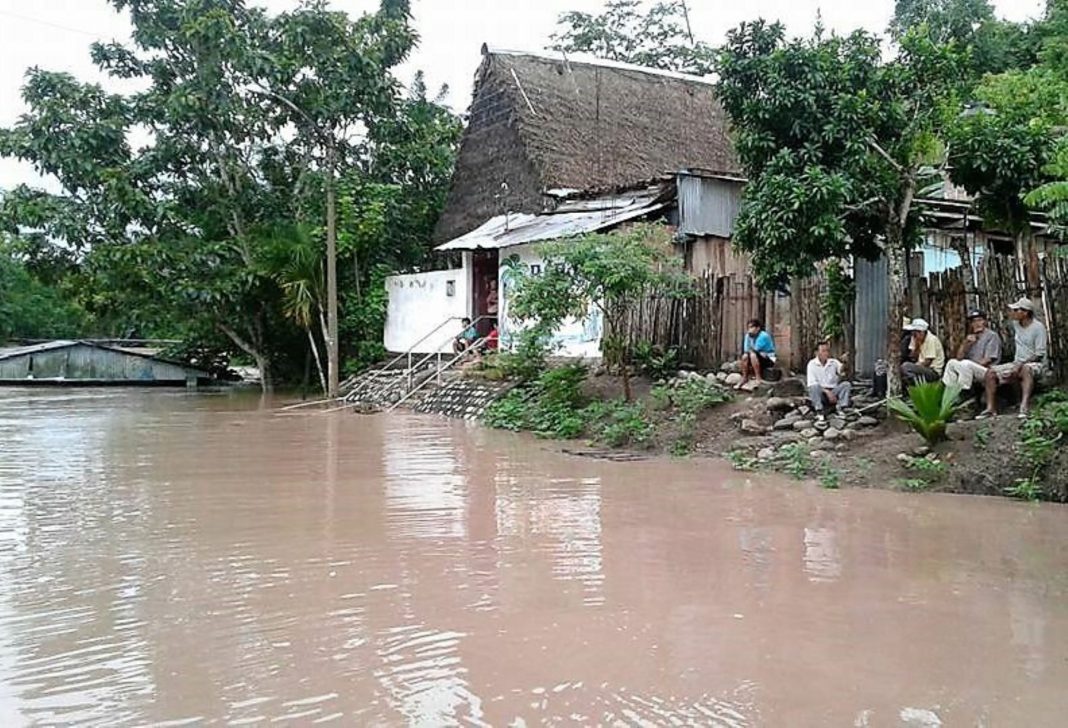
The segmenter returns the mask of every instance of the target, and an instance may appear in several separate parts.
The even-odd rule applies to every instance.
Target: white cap
[[[927,332],[931,326],[922,318],[917,318],[912,320],[910,324],[904,328],[907,331],[912,331]]]
[[[1034,313],[1035,311],[1035,305],[1031,300],[1025,297],[1023,297],[1008,306],[1013,310],[1022,310]]]

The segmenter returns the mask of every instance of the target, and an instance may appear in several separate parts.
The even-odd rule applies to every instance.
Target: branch
[[[868,144],[878,153],[882,156],[900,173],[905,173],[905,168],[899,163],[885,150],[876,142],[874,138],[868,139]]]
[[[259,352],[257,351],[233,329],[227,325],[221,322],[217,324],[218,328],[230,338],[236,344],[244,351],[251,356],[255,358],[259,358]]]

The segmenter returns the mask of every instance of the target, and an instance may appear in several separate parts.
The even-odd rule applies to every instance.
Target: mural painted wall
[[[416,353],[452,352],[452,340],[459,333],[461,326],[459,319],[469,314],[468,276],[465,268],[452,270],[390,276],[385,283],[388,296],[387,318],[384,335],[384,345],[388,352],[404,352],[448,318],[455,317],[456,321],[447,325],[416,347]]]
[[[501,346],[508,349],[524,326],[509,316],[509,297],[515,290],[515,283],[509,280],[510,271],[506,261],[515,260],[522,270],[538,276],[546,264],[540,255],[536,244],[512,247],[502,250],[499,287],[500,331]],[[593,359],[601,357],[600,344],[603,332],[603,315],[595,308],[591,308],[588,316],[581,320],[569,320],[554,333],[553,341],[554,355],[568,357]]]

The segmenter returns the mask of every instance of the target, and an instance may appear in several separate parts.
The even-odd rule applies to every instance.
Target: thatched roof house
[[[591,193],[631,188],[691,166],[731,173],[737,169],[728,135],[726,116],[716,100],[712,84],[706,79],[604,61],[584,61],[489,49],[483,46],[483,63],[478,71],[470,113],[446,206],[435,233],[439,241],[449,240],[477,228],[493,216],[506,212],[536,213],[546,209],[547,201],[570,190]]]

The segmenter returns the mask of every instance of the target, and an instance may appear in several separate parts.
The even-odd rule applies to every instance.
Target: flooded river
[[[574,724],[761,726],[1064,726],[1068,709],[1068,509],[977,498],[821,489],[738,474],[713,461],[608,463],[559,454],[546,444],[457,422],[412,415],[280,416],[256,397],[157,391],[0,389],[0,725],[311,724],[420,726]]]

